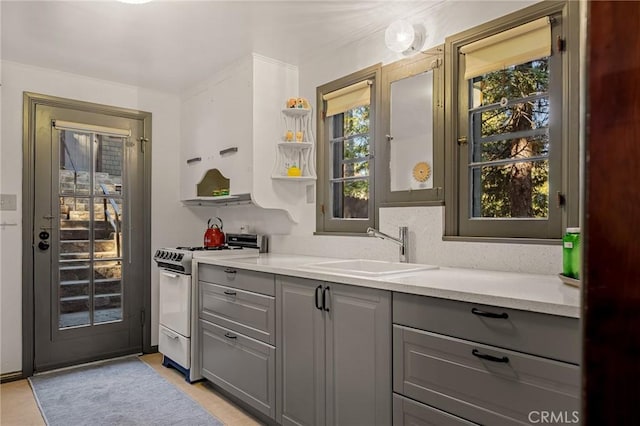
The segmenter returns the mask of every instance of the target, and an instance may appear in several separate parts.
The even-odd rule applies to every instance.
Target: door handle
[[[162,333],[166,335],[168,337],[172,339],[178,339],[179,335],[163,328],[161,328]]]
[[[50,245],[47,241],[40,241],[38,244],[38,248],[41,250],[45,251],[49,249]]]
[[[162,275],[163,275],[170,278],[178,278],[178,275],[176,274],[174,274],[166,272],[163,271],[162,273],[161,271]]]
[[[330,291],[330,287],[327,287],[323,290],[322,295],[322,307],[324,311],[329,312],[330,310],[327,304],[326,296],[329,291]]]
[[[322,288],[321,284],[316,287],[315,294],[315,307],[320,310],[322,310],[322,306],[320,306],[320,291]]]
[[[508,314],[506,312],[498,313],[489,312],[480,310],[476,308],[471,308],[471,312],[476,315],[485,317],[489,318],[502,319],[506,319],[508,318]]]
[[[502,363],[508,363],[510,359],[506,356],[501,357],[497,357],[487,354],[482,353],[476,349],[472,349],[472,355],[481,359],[493,362]]]

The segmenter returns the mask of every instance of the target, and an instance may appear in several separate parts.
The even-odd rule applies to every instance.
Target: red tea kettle
[[[225,235],[222,231],[223,227],[223,221],[218,217],[214,218],[219,222],[219,224],[211,224],[213,218],[210,218],[207,223],[207,227],[206,231],[204,235],[204,247],[208,248],[211,247],[217,247],[221,246],[225,244]]]

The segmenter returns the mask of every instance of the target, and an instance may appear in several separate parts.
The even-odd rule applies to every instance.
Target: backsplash
[[[398,226],[405,225],[409,227],[409,258],[410,262],[443,266],[517,272],[543,274],[554,274],[560,272],[562,268],[561,245],[555,245],[442,241],[444,218],[444,207],[409,207],[380,209],[380,230],[393,236],[397,235]],[[342,258],[366,258],[375,260],[398,261],[398,246],[390,242],[371,237],[358,237],[315,235],[271,235],[270,251],[274,253],[296,254]]]

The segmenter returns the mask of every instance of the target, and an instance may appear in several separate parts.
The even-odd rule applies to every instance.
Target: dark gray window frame
[[[381,64],[377,64],[321,86],[316,90],[317,114],[317,179],[316,227],[317,233],[324,233],[363,234],[367,228],[376,226],[378,218],[377,207],[375,200],[376,192],[376,172],[379,166],[379,161],[376,157],[376,150],[379,118],[380,118],[379,98],[381,79]],[[331,217],[331,185],[329,181],[331,168],[328,145],[329,128],[331,120],[326,120],[324,116],[325,106],[323,95],[365,80],[372,80],[371,93],[371,99],[370,128],[373,132],[370,142],[370,158],[369,169],[370,177],[369,200],[369,219],[337,219]]]
[[[522,242],[555,242],[562,236],[562,230],[568,226],[579,226],[579,140],[580,136],[579,93],[580,76],[579,3],[570,1],[545,1],[447,38],[445,44],[446,94],[445,118],[446,138],[445,156],[447,168],[445,180],[445,239],[474,239]],[[561,33],[554,32],[554,36],[559,35],[567,48],[561,53],[562,83],[559,89],[550,88],[551,96],[561,96],[561,112],[551,113],[562,119],[562,125],[552,131],[559,132],[561,144],[556,143],[552,157],[554,172],[550,171],[549,209],[559,209],[557,216],[541,225],[540,221],[523,219],[505,220],[470,219],[463,214],[467,212],[468,205],[460,200],[469,196],[468,180],[463,183],[460,170],[467,167],[465,154],[461,151],[468,147],[458,145],[458,139],[468,136],[466,132],[467,109],[463,107],[468,89],[467,82],[460,75],[464,59],[458,50],[464,45],[545,16],[557,15],[561,20]],[[564,197],[564,205],[560,208],[556,206],[556,190]],[[558,46],[557,39],[552,38],[553,54],[557,55]],[[557,22],[552,28],[558,27]]]
[[[383,166],[379,168],[376,200],[379,201],[378,207],[426,206],[433,205],[442,205],[444,201],[445,162],[444,157],[444,106],[445,102],[444,85],[444,45],[440,45],[403,60],[397,61],[382,67],[381,108],[381,124],[377,142],[378,148],[377,155],[379,162]],[[390,192],[390,144],[386,136],[390,135],[391,121],[391,83],[429,71],[433,74],[433,162],[432,166],[433,180],[433,188],[421,190],[396,191]]]

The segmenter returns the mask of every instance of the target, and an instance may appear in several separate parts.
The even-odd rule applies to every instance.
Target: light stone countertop
[[[580,318],[580,290],[563,284],[556,275],[540,275],[470,269],[452,268],[443,267],[436,269],[392,275],[368,277],[317,269],[308,265],[320,262],[344,260],[333,258],[279,254],[261,254],[257,257],[216,258],[194,255],[194,261],[204,263],[249,270],[360,286],[427,296],[536,312],[576,318]]]

